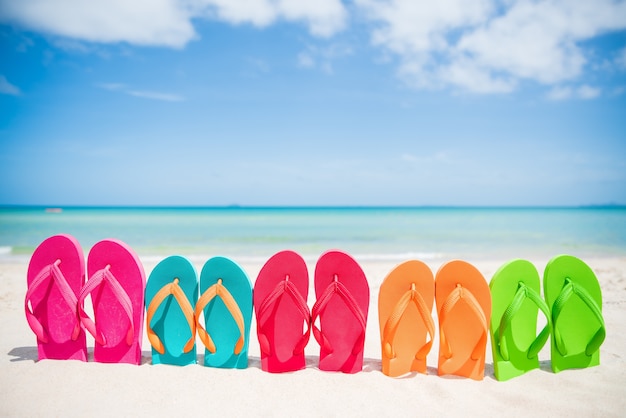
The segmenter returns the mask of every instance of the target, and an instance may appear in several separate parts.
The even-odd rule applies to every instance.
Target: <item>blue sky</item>
[[[85,205],[566,205],[626,203],[626,1],[443,0],[436,2],[412,0],[317,0],[156,0],[152,2],[54,0],[0,1],[0,204]]]

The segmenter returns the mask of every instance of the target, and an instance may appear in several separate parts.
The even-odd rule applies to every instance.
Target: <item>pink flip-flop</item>
[[[79,296],[79,313],[82,324],[95,339],[94,360],[98,362],[141,364],[141,348],[143,325],[145,277],[143,267],[138,257],[129,246],[118,240],[108,239],[96,243],[88,255],[87,269],[89,277]],[[92,300],[95,322],[82,310],[82,303],[89,293]]]
[[[85,279],[84,256],[77,239],[68,235],[57,235],[48,238],[39,245],[32,255],[27,272],[27,290],[25,298],[25,311],[28,324],[37,337],[38,355],[39,360],[48,359],[72,359],[86,361],[87,353],[85,334],[80,325],[77,313],[78,295]]]
[[[365,274],[357,262],[347,254],[339,251],[328,251],[321,256],[316,265],[315,274],[315,288],[317,300],[312,309],[312,322],[314,336],[320,345],[320,352],[319,369],[327,371],[340,371],[346,373],[355,373],[362,370],[365,335],[369,302],[369,287]],[[319,316],[320,322],[319,328],[314,324]]]
[[[306,302],[308,294],[309,284],[307,267],[301,256],[292,251],[283,251],[276,254],[269,259],[260,271],[256,281],[253,293],[253,299],[257,325],[257,334],[261,351],[261,360],[262,370],[274,373],[294,371],[305,368],[305,361],[304,350],[310,335],[310,313]]]

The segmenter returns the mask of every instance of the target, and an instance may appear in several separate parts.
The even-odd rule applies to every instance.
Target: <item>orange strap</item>
[[[220,297],[239,328],[240,336],[234,348],[234,354],[238,355],[243,348],[245,340],[244,339],[244,320],[243,315],[237,303],[231,294],[222,284],[222,279],[218,279],[217,283],[209,287],[198,300],[195,310],[195,320],[197,324],[198,335],[205,346],[213,355],[216,351],[216,347],[212,339],[204,327],[200,324],[200,317],[203,311],[216,296]],[[208,321],[205,315],[205,323]]]
[[[435,333],[435,329],[434,322],[430,313],[422,296],[416,289],[414,283],[411,283],[411,289],[404,293],[402,297],[397,302],[391,314],[386,321],[383,331],[383,348],[385,356],[391,359],[397,357],[393,347],[393,342],[400,322],[406,310],[411,302],[414,303],[426,327],[430,338],[417,352],[415,356],[416,360],[424,360],[431,349]]]
[[[481,325],[481,337],[472,351],[471,356],[471,360],[478,360],[485,346],[488,334],[488,323],[482,308],[480,304],[474,296],[468,289],[464,288],[458,283],[456,288],[450,293],[441,308],[439,314],[441,326],[440,331],[441,345],[444,351],[444,356],[449,360],[452,356],[452,350],[444,332],[446,319],[449,313],[459,301],[464,300],[480,321]]]
[[[159,354],[165,354],[165,347],[157,335],[150,326],[153,316],[159,307],[165,300],[168,296],[173,295],[180,307],[183,313],[191,331],[191,336],[183,348],[183,353],[188,353],[193,349],[195,342],[196,324],[194,318],[194,311],[179,283],[179,279],[175,278],[173,282],[165,285],[155,294],[148,307],[147,312],[147,336],[152,346]]]

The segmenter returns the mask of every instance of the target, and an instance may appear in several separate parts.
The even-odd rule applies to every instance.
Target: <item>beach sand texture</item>
[[[37,363],[36,339],[26,323],[23,301],[26,290],[26,261],[0,264],[0,333],[0,416],[48,417],[123,416],[299,416],[623,416],[626,406],[626,257],[584,259],[597,274],[603,293],[603,311],[608,336],[601,348],[601,366],[552,374],[549,342],[539,354],[541,368],[506,382],[497,382],[493,375],[490,342],[487,348],[486,376],[482,382],[450,376],[437,377],[438,332],[428,360],[428,375],[413,374],[400,378],[391,378],[382,374],[378,325],[377,298],[381,282],[394,266],[394,262],[361,262],[371,287],[371,299],[365,346],[364,371],[353,375],[323,372],[318,369],[319,347],[312,337],[306,349],[307,369],[292,373],[272,374],[261,371],[256,325],[252,324],[249,368],[242,370],[206,368],[199,364],[183,367],[151,364],[150,346],[144,334],[142,366],[46,360]],[[489,282],[494,273],[506,260],[473,262]],[[246,262],[242,264],[253,283],[263,263]],[[544,259],[532,260],[541,274],[551,254]],[[200,362],[205,350],[198,339],[198,358]],[[93,339],[88,338],[90,361],[93,353]],[[441,263],[430,262],[429,266],[435,273]],[[147,276],[155,263],[144,263]],[[309,296],[309,307],[314,304],[314,290]],[[314,271],[314,264],[308,261],[309,272]]]

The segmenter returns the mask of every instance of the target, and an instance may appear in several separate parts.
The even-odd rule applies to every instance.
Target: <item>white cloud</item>
[[[412,154],[406,153],[405,153],[400,156],[401,160],[412,163],[420,161],[419,160],[419,158]]]
[[[615,61],[618,67],[622,70],[626,70],[626,47],[625,47],[617,53],[617,55]]]
[[[56,39],[52,43],[58,48],[70,52],[86,54],[93,52],[93,48],[87,44],[72,39],[64,38]]]
[[[563,0],[341,0],[64,0],[34,0],[22,1],[0,0],[0,21],[61,37],[52,41],[59,47],[81,52],[97,52],[97,48],[87,43],[125,43],[181,48],[198,36],[193,24],[199,19],[218,20],[237,25],[246,24],[261,28],[280,22],[303,24],[313,36],[328,38],[346,28],[350,19],[349,11],[358,14],[358,21],[366,21],[371,34],[371,43],[379,48],[383,58],[398,58],[398,75],[408,84],[417,88],[451,88],[480,93],[508,93],[529,81],[557,88],[555,95],[561,85],[578,82],[587,69],[593,68],[593,52],[585,41],[612,31],[626,30],[626,0],[603,0],[585,1]],[[333,73],[333,57],[325,48],[302,51],[298,56],[298,65],[303,68],[316,68],[328,73]],[[623,46],[606,60],[620,70],[626,69],[626,50]],[[570,97],[595,97],[592,90],[573,92]]]
[[[8,81],[4,75],[0,75],[0,94],[12,95],[16,96],[21,95],[21,92],[19,88]]]
[[[159,92],[149,91],[130,90],[126,92],[132,96],[150,99],[155,100],[175,102],[185,101],[184,97],[179,95]]]
[[[243,1],[221,0],[95,0],[88,1],[76,0],[38,0],[20,1],[0,0],[0,7],[3,11],[0,21],[16,23],[29,29],[78,40],[102,43],[126,42],[137,45],[149,45],[181,48],[197,37],[192,20],[199,18],[219,19],[234,24],[248,23],[263,28],[279,20],[305,23],[314,36],[328,37],[343,29],[347,22],[348,14],[340,0],[251,0]]]
[[[587,85],[583,85],[577,89],[577,96],[583,99],[592,99],[597,97],[600,95],[601,91],[599,88],[595,88]]]
[[[274,4],[280,14],[288,21],[298,21],[303,20],[307,23],[312,34],[323,37],[329,37],[344,29],[347,23],[348,14],[341,0],[280,0]]]
[[[313,68],[315,65],[315,61],[311,54],[308,52],[302,52],[300,53],[299,53],[297,58],[298,64],[299,67],[304,68]]]
[[[382,45],[401,55],[414,55],[444,50],[449,47],[449,42],[446,38],[447,32],[451,30],[471,26],[482,23],[492,8],[490,0],[442,0],[435,2],[415,0],[356,0],[357,4],[365,11],[372,20],[382,22],[382,26],[375,29],[373,33],[373,42],[378,45]]]
[[[301,21],[307,24],[311,33],[317,36],[328,37],[345,28],[348,14],[340,0],[317,0],[313,1],[305,0],[250,0],[244,1],[222,0],[197,0],[190,3],[194,3],[194,9],[234,24],[250,23],[259,27],[265,27],[279,20],[295,22]]]
[[[438,75],[441,81],[448,84],[459,86],[463,86],[474,92],[481,93],[507,93],[514,90],[517,83],[515,79],[509,75],[491,74],[487,67],[477,62],[466,57],[464,57],[452,62],[447,66],[441,69]]]
[[[583,85],[576,88],[568,86],[558,86],[553,88],[548,92],[547,97],[548,99],[556,101],[564,100],[573,98],[584,99],[586,100],[591,99],[598,97],[601,93],[601,89],[587,85]]]
[[[122,83],[101,83],[96,86],[105,90],[121,92],[131,96],[149,99],[162,101],[177,102],[185,101],[185,97],[181,96],[182,95],[168,93],[134,89]]]
[[[352,55],[353,51],[351,47],[345,44],[339,43],[335,43],[324,47],[320,47],[309,45],[305,50],[300,52],[297,57],[297,64],[299,68],[312,69],[317,68],[327,74],[331,74],[334,72],[333,63],[336,59]]]
[[[520,81],[528,79],[548,86],[574,80],[582,74],[588,62],[588,54],[579,43],[601,34],[626,28],[626,1],[598,0],[591,2],[564,0],[443,0],[436,2],[424,0],[356,0],[357,5],[375,25],[371,39],[373,44],[393,53],[400,59],[400,75],[410,83],[421,88],[455,87],[470,91],[484,93],[508,92],[516,88]],[[556,91],[556,96],[563,96],[565,91]],[[584,90],[579,96],[593,93]]]
[[[65,37],[94,42],[126,42],[139,45],[161,45],[171,47],[182,47],[196,35],[190,20],[189,8],[182,2],[170,0],[140,0],[130,1],[122,0],[92,1],[70,0],[44,0],[14,1],[2,0],[3,15],[2,20],[17,23],[31,29]]]
[[[547,97],[548,99],[556,101],[565,100],[571,98],[573,95],[573,91],[571,87],[558,86],[553,88],[548,92]]]

